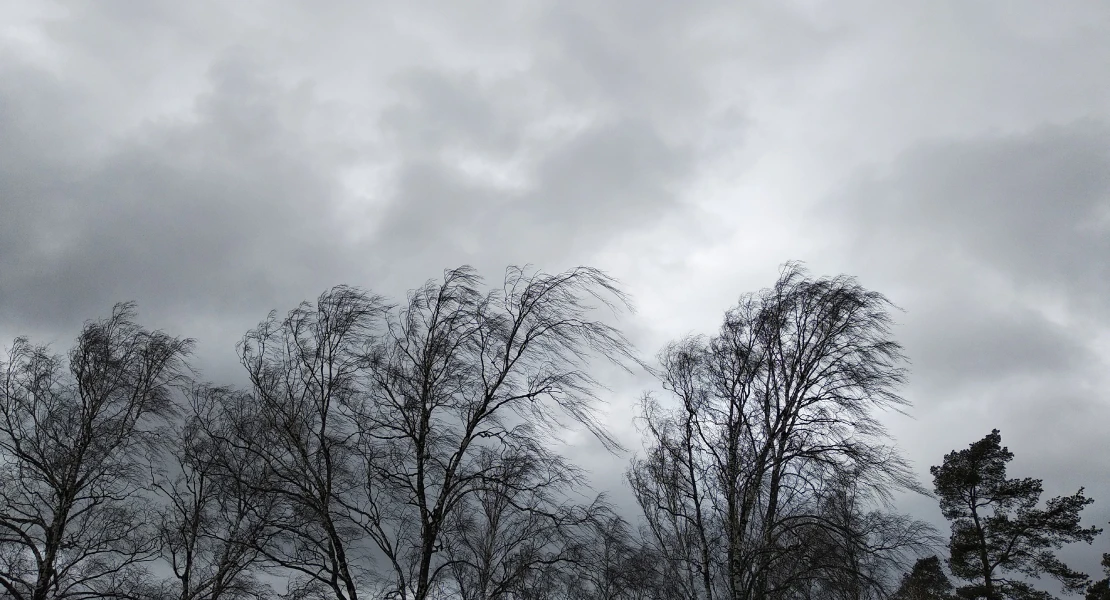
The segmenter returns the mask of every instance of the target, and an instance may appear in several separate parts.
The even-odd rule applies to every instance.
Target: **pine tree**
[[[1101,564],[1104,570],[1106,577],[1090,585],[1087,590],[1085,600],[1110,600],[1110,553],[1103,554]]]
[[[1043,490],[1040,479],[1006,479],[1006,465],[1014,456],[1007,448],[1002,446],[999,431],[995,431],[961,451],[953,451],[944,457],[943,465],[930,468],[942,511],[951,524],[949,568],[955,576],[970,583],[958,589],[959,596],[992,600],[1051,597],[1046,593],[1035,589],[1027,581],[1047,574],[1058,580],[1066,592],[1082,592],[1086,587],[1088,576],[1072,569],[1057,558],[1054,551],[1068,543],[1083,541],[1090,543],[1101,530],[1095,527],[1083,528],[1080,524],[1080,511],[1094,500],[1085,497],[1082,488],[1073,495],[1049,499],[1044,509],[1036,508]]]
[[[904,575],[900,586],[893,596],[891,600],[952,600],[953,585],[942,569],[940,559],[935,555],[917,560],[910,572]]]

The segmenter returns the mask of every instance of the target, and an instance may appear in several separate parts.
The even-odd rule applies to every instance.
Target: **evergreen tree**
[[[904,575],[900,586],[893,596],[891,600],[948,600],[952,598],[953,585],[942,569],[940,560],[936,555],[925,558],[919,559],[914,565],[910,573]]]
[[[1103,554],[1101,564],[1104,570],[1106,577],[1090,585],[1087,590],[1085,600],[1110,600],[1110,553]]]
[[[951,524],[950,555],[949,566],[953,575],[970,583],[958,589],[959,596],[992,600],[1015,598],[1047,598],[1051,596],[1032,587],[1026,580],[1047,574],[1058,580],[1066,592],[1080,592],[1087,586],[1088,576],[1072,569],[1058,559],[1054,551],[1068,543],[1083,541],[1090,543],[1101,530],[1095,527],[1083,528],[1080,524],[1080,511],[1094,500],[1085,497],[1082,488],[1073,495],[1050,499],[1043,510],[1036,508],[1043,490],[1040,479],[1006,479],[1006,465],[1014,456],[1001,442],[999,431],[995,431],[961,451],[953,451],[944,457],[943,465],[930,468],[942,511]]]

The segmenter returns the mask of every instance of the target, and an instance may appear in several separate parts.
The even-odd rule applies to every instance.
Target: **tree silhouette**
[[[599,356],[625,367],[635,362],[629,343],[617,329],[598,319],[601,309],[631,308],[613,280],[598,270],[584,267],[553,275],[508,268],[502,286],[486,292],[476,271],[466,267],[446,271],[443,280],[416,288],[399,308],[363,290],[341,286],[323,293],[314,304],[304,303],[282,318],[272,315],[245,336],[238,350],[252,382],[250,393],[225,398],[235,406],[237,426],[227,434],[226,447],[260,465],[266,477],[251,477],[242,483],[274,498],[278,509],[266,513],[266,534],[255,548],[269,564],[295,576],[290,596],[354,600],[369,593],[419,600],[447,592],[486,599],[500,597],[535,580],[554,581],[563,574],[548,568],[571,560],[584,542],[580,536],[605,504],[584,496],[581,473],[553,450],[552,433],[572,423],[586,428],[609,449],[618,447],[596,416],[598,382],[588,373],[588,360]]]
[[[365,370],[366,396],[356,405],[358,454],[367,477],[360,502],[347,505],[392,569],[396,596],[424,600],[447,583],[449,572],[454,580],[519,581],[528,573],[527,565],[557,559],[553,549],[567,544],[565,537],[582,516],[571,508],[576,477],[550,445],[550,434],[572,423],[584,427],[608,448],[619,447],[595,416],[598,383],[587,371],[587,359],[603,358],[626,368],[634,361],[630,344],[618,330],[598,319],[598,308],[616,311],[631,306],[610,277],[595,269],[582,267],[558,274],[531,273],[510,266],[500,289],[482,293],[479,275],[468,267],[446,271],[443,282],[431,282],[411,293],[405,306],[391,315],[368,355]],[[488,569],[478,560],[472,578],[458,571],[460,564],[483,527],[457,515],[481,506],[497,507],[496,495],[508,502],[495,510],[505,516],[502,544],[532,528],[538,536],[514,547],[513,569]],[[451,528],[462,526],[468,534],[456,535]]]
[[[269,535],[259,538],[255,548],[269,563],[292,575],[291,597],[330,597],[340,600],[355,600],[371,574],[360,542],[366,537],[345,506],[353,501],[350,496],[358,493],[361,474],[354,441],[357,429],[353,405],[366,395],[362,383],[367,351],[388,308],[383,299],[351,287],[339,286],[321,295],[315,304],[304,302],[281,319],[274,313],[244,336],[237,349],[252,384],[249,394],[226,397],[225,404],[235,419],[224,440],[231,452],[243,454],[249,462],[259,464],[266,477],[249,476],[240,483],[278,507],[266,513],[265,528]]]
[[[177,423],[153,473],[152,488],[163,503],[157,511],[162,554],[173,572],[173,579],[164,586],[162,597],[183,600],[255,600],[272,597],[272,590],[257,577],[262,549],[266,547],[273,533],[268,524],[276,508],[275,497],[265,492],[266,467],[257,460],[257,453],[244,451],[228,440],[235,439],[231,430],[238,425],[234,407],[242,402],[242,391],[196,384],[186,395],[188,401],[184,418]]]
[[[1088,588],[1086,593],[1085,600],[1110,600],[1110,552],[1102,555],[1101,565],[1103,568],[1105,577],[1091,584]]]
[[[108,319],[86,323],[66,361],[20,337],[0,366],[0,586],[12,598],[20,600],[73,599],[132,596],[141,592],[149,578],[141,566],[158,554],[158,541],[147,499],[147,457],[156,444],[158,424],[175,413],[174,387],[184,381],[191,341],[142,328],[134,322],[134,305],[118,304]]]
[[[950,554],[949,565],[955,576],[970,583],[957,591],[963,597],[999,600],[1006,598],[1050,598],[1047,593],[1035,589],[1026,581],[1012,577],[1038,578],[1046,573],[1058,580],[1067,592],[1080,592],[1087,583],[1087,575],[1072,569],[1057,558],[1054,551],[1067,543],[1082,541],[1090,543],[1101,530],[1095,527],[1083,528],[1080,524],[1080,511],[1094,500],[1085,497],[1082,488],[1073,495],[1049,499],[1044,509],[1036,508],[1043,489],[1040,479],[1006,479],[1006,465],[1014,456],[1001,442],[999,430],[995,430],[966,449],[947,454],[942,465],[930,468],[943,515],[951,522]]]
[[[943,570],[939,558],[934,555],[919,559],[914,565],[911,571],[904,576],[899,588],[891,598],[893,600],[952,600],[953,585]]]
[[[889,335],[889,301],[847,277],[811,279],[797,264],[787,264],[774,287],[744,296],[727,314],[717,336],[687,338],[669,345],[661,352],[659,377],[673,402],[644,398],[642,421],[650,442],[646,456],[633,462],[628,477],[644,515],[655,551],[667,562],[668,577],[687,599],[759,599],[789,595],[857,598],[882,592],[881,564],[899,560],[930,540],[928,526],[884,511],[892,489],[918,489],[905,462],[893,448],[874,413],[906,404],[896,391],[904,377],[902,349]]]
[[[1110,554],[1102,558],[1108,577],[1092,583],[1055,556],[1064,543],[1091,541],[1100,529],[1080,526],[1084,490],[1040,504],[1041,480],[1006,478],[1010,454],[997,430],[931,468],[943,515],[951,521],[948,572],[966,584],[955,590],[937,556],[918,558],[941,543],[931,526],[894,510],[896,491],[923,492],[877,415],[907,406],[897,390],[905,378],[903,350],[891,337],[891,303],[847,276],[814,278],[790,262],[772,287],[742,297],[714,336],[690,336],[665,346],[655,371],[666,396],[644,396],[639,417],[647,443],[626,474],[643,518],[636,528],[587,485],[586,473],[559,452],[559,431],[577,424],[609,450],[620,448],[597,414],[600,384],[590,371],[598,358],[629,370],[640,363],[628,341],[603,315],[632,308],[614,280],[586,266],[553,275],[512,267],[491,291],[469,266],[448,270],[396,303],[358,288],[338,286],[280,316],[274,312],[245,335],[237,349],[250,384],[240,389],[197,382],[185,361],[193,343],[136,325],[133,304],[118,304],[108,319],[86,323],[67,360],[20,337],[0,363],[0,600],[262,600],[439,600],[857,600],[1048,599],[1031,581],[1046,574],[1089,600],[1110,600]]]

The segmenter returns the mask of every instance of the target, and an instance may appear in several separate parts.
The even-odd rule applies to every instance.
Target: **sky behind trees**
[[[197,363],[207,378],[232,384],[243,379],[233,344],[273,308],[283,312],[337,283],[353,284],[393,297],[465,262],[496,282],[505,265],[530,263],[551,272],[586,263],[616,276],[639,310],[620,323],[646,359],[672,338],[714,330],[739,295],[771,285],[785,260],[802,260],[815,275],[852,274],[902,307],[894,333],[912,362],[907,396],[914,419],[891,415],[889,426],[923,481],[942,455],[999,428],[1015,455],[1011,473],[1045,478],[1046,496],[1088,487],[1090,524],[1110,521],[1110,453],[1105,453],[1110,353],[1110,240],[1110,9],[1101,3],[779,2],[626,2],[332,3],[6,3],[0,10],[0,329],[5,341],[26,332],[64,352],[83,320],[107,315],[115,301],[136,300],[144,324],[198,338]],[[640,449],[631,409],[650,379],[600,372],[611,388],[608,424],[633,452]],[[576,462],[592,470],[595,486],[619,488],[628,455],[602,459],[585,436],[568,435]],[[904,509],[943,525],[933,500],[907,499]],[[1068,558],[1092,575],[1106,541]]]

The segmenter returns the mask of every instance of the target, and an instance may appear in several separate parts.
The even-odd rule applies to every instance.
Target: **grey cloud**
[[[1040,312],[999,299],[994,302],[956,289],[950,289],[939,301],[915,301],[902,337],[908,355],[912,357],[915,389],[925,404],[959,400],[969,389],[1035,382],[1041,379],[1074,376],[1096,366],[1098,361],[1088,348],[1069,331],[1050,322]]]
[[[538,30],[542,36],[536,46],[536,67],[560,85],[553,93],[570,101],[583,98],[626,115],[663,119],[673,128],[702,126],[721,100],[735,100],[747,76],[787,73],[816,61],[838,38],[810,22],[804,12],[780,2],[762,1],[746,3],[742,9],[733,3],[709,0],[680,3],[646,3],[630,0],[601,3],[575,1],[552,3],[542,14]]]
[[[393,79],[395,88],[400,91],[400,101],[385,110],[381,116],[382,127],[385,132],[392,134],[394,143],[407,155],[421,155],[427,152],[447,149],[492,152],[500,156],[507,156],[517,149],[521,141],[518,129],[525,124],[519,115],[513,114],[515,108],[511,98],[497,99],[498,95],[513,91],[500,89],[494,84],[484,84],[472,73],[464,74],[442,73],[426,68],[418,68],[396,75]]]
[[[0,235],[6,267],[0,275],[3,326],[66,332],[119,299],[136,299],[146,318],[174,329],[180,324],[219,335],[204,346],[226,346],[270,308],[284,309],[334,283],[355,283],[394,295],[449,266],[473,262],[493,279],[506,263],[533,263],[550,270],[585,262],[624,235],[682,210],[679,196],[694,174],[696,135],[674,131],[671,117],[695,120],[704,103],[699,82],[673,41],[685,12],[636,11],[630,4],[602,17],[582,9],[573,28],[537,8],[522,20],[532,31],[519,34],[528,69],[489,74],[430,62],[407,68],[386,60],[374,74],[397,101],[363,125],[367,132],[320,132],[354,114],[351,100],[318,97],[316,78],[281,68],[279,38],[295,33],[265,27],[296,16],[293,8],[255,17],[209,5],[156,5],[132,14],[114,5],[89,4],[35,25],[47,34],[52,50],[80,70],[50,72],[44,66],[9,55],[0,68],[17,75],[0,82],[5,132],[0,144],[1,193],[7,205]],[[344,168],[390,168],[393,184],[369,192],[372,201],[360,207],[341,181]],[[524,183],[508,187],[461,168],[464,158],[514,166]],[[598,93],[579,93],[567,74],[589,78]],[[338,14],[302,15],[311,32]],[[621,82],[612,70],[634,72],[631,80]],[[622,27],[620,19],[637,15],[636,27]],[[585,30],[594,30],[593,46],[582,44]],[[373,234],[357,231],[361,223],[376,227]],[[574,124],[549,126],[553,116]],[[630,35],[642,24],[645,40]]]
[[[220,2],[75,3],[0,33],[0,332],[44,329],[70,336],[80,320],[102,314],[116,300],[137,299],[145,322],[198,337],[207,376],[237,373],[232,343],[272,307],[282,311],[336,283],[359,284],[392,296],[462,262],[475,264],[494,283],[507,263],[533,263],[545,270],[610,261],[652,316],[623,322],[648,356],[676,329],[711,323],[738,294],[772,282],[750,278],[790,258],[809,259],[816,273],[853,273],[906,308],[898,333],[914,363],[908,395],[918,402],[909,453],[923,466],[999,424],[1018,454],[1044,457],[1029,474],[1062,478],[1106,472],[1094,458],[1079,471],[1065,466],[1088,449],[1054,451],[1061,429],[1077,444],[1096,444],[1105,418],[1106,370],[1098,340],[1106,331],[1110,231],[1106,63],[1105,8],[1048,9],[1027,1],[953,20],[950,8],[936,3],[658,2],[550,2],[267,4],[266,10]],[[593,471],[599,488],[618,486],[625,458],[603,462],[587,441],[569,451]],[[629,408],[645,382],[636,379],[615,388],[611,420],[635,452]],[[809,211],[812,196],[853,175],[819,212]],[[852,175],[860,160],[892,161]],[[5,37],[26,30],[27,44]]]
[[[278,22],[293,18],[321,34],[341,14],[316,12],[298,16],[280,7],[265,16],[228,12],[215,4],[151,4],[138,12],[98,3],[72,7],[71,13],[36,23],[65,68],[52,69],[8,55],[2,60],[0,166],[4,213],[0,228],[4,267],[0,275],[0,328],[16,333],[40,331],[67,337],[79,321],[102,313],[116,300],[138,299],[145,320],[199,337],[208,373],[223,369],[232,341],[270,308],[284,309],[334,283],[350,281],[393,294],[458,263],[475,262],[493,279],[505,263],[533,262],[550,269],[588,260],[598,247],[674,208],[675,190],[690,171],[688,151],[660,138],[660,123],[609,115],[571,139],[524,139],[528,127],[555,112],[590,114],[599,99],[551,94],[567,86],[554,79],[557,58],[517,77],[491,79],[431,65],[403,71],[391,80],[401,100],[377,122],[394,148],[334,148],[310,134],[311,122],[324,109],[313,90],[277,64],[280,37],[301,42]],[[383,197],[365,211],[369,221],[381,223],[377,237],[363,244],[344,243],[353,225],[337,217],[336,206],[349,199],[338,181],[340,161],[371,161],[399,159],[396,197]],[[495,160],[523,158],[534,185],[525,190],[505,190],[460,173],[448,152],[488,154]],[[378,216],[382,199],[392,203]]]
[[[417,5],[396,13],[365,5],[320,11],[279,4],[261,15],[215,3],[153,3],[136,10],[117,3],[79,4],[23,26],[42,32],[55,68],[8,57],[4,87],[4,198],[9,207],[1,240],[9,267],[3,274],[5,320],[71,321],[99,312],[111,299],[134,298],[160,312],[256,311],[338,281],[406,282],[401,287],[460,262],[533,262],[547,268],[586,261],[628,232],[684,210],[679,198],[695,175],[703,138],[714,137],[713,152],[718,150],[706,71],[729,55],[720,32],[704,35],[731,13],[727,3],[707,2],[685,7],[622,2],[601,7],[591,4],[521,5],[510,11],[435,10]],[[394,165],[393,192],[382,188],[360,215],[378,225],[376,238],[355,244],[342,240],[367,237],[334,212],[354,200],[340,182],[343,168]],[[464,44],[461,54],[505,49],[520,56],[516,67],[485,72],[444,62],[439,42]],[[458,160],[467,157],[512,164],[528,182],[511,188],[460,171]],[[390,51],[416,45],[389,27],[418,21],[444,30],[427,51],[407,63]],[[358,99],[315,96],[314,89],[355,90],[362,97],[397,97],[384,112],[355,110]],[[753,9],[779,31],[805,32],[805,22],[769,2]],[[353,51],[343,77],[358,73],[349,89],[336,84],[337,57],[316,48],[325,34],[328,47]],[[324,119],[332,127],[352,127],[345,117],[377,116],[336,141],[313,130]],[[569,130],[548,131],[552,116],[577,123]],[[323,55],[328,68],[317,74],[311,66]],[[380,145],[361,143],[377,133],[386,133]],[[742,118],[733,106],[724,113],[730,123]]]
[[[890,165],[859,176],[822,209],[845,229],[857,261],[874,277],[902,291],[894,299],[906,309],[906,346],[915,362],[915,378],[934,390],[958,391],[962,385],[1000,384],[1012,376],[1035,379],[1063,377],[1098,367],[1090,324],[1105,316],[1110,254],[1110,127],[1088,120],[1065,127],[1047,126],[1023,134],[926,143],[905,153]]]
[[[461,259],[482,266],[508,262],[528,262],[546,265],[582,262],[629,230],[649,225],[680,206],[679,195],[693,173],[694,147],[690,140],[667,134],[667,122],[650,118],[628,103],[629,114],[613,113],[622,88],[646,99],[656,98],[634,82],[611,81],[606,53],[620,54],[621,60],[642,62],[640,71],[656,69],[631,47],[594,48],[573,28],[544,21],[533,68],[485,78],[466,70],[420,68],[404,71],[391,78],[400,100],[380,116],[398,164],[388,207],[379,222],[374,254],[405,271],[409,264],[421,271]],[[485,175],[465,172],[458,160],[468,156],[513,173],[510,185]],[[604,93],[572,93],[577,83],[567,69],[606,82]],[[599,24],[575,16],[578,25],[595,31]],[[640,47],[651,53],[650,36]],[[551,125],[552,117],[568,122]],[[612,44],[598,32],[600,43]],[[686,110],[696,110],[700,105],[694,102]],[[549,44],[562,50],[548,52]]]
[[[919,470],[938,462],[943,453],[971,442],[998,426],[1018,458],[1011,469],[1015,476],[1045,477],[1048,494],[1070,493],[1083,484],[1100,503],[1087,516],[1094,523],[1110,517],[1102,501],[1110,492],[1101,475],[1109,467],[1102,456],[1088,453],[1105,442],[1107,362],[1098,340],[1105,335],[1110,251],[1110,130],[1103,121],[1085,120],[1064,126],[1044,125],[1019,133],[933,141],[916,145],[890,163],[858,174],[820,209],[839,230],[859,274],[875,288],[886,291],[906,310],[898,333],[913,363],[909,395],[918,421],[911,427],[900,426],[903,441],[918,449]],[[1088,549],[1071,548],[1064,555],[1079,565],[1093,565]]]
[[[336,275],[333,204],[337,191],[327,167],[315,163],[313,145],[301,135],[293,118],[303,109],[297,93],[266,83],[251,63],[233,57],[213,67],[210,92],[199,98],[193,120],[152,121],[99,155],[85,154],[60,162],[52,149],[67,147],[61,139],[45,141],[5,135],[0,160],[7,170],[0,184],[7,207],[2,239],[7,267],[0,275],[5,318],[44,321],[91,317],[121,299],[138,299],[148,313],[258,311],[288,289],[321,283],[321,274]],[[29,81],[6,78],[5,105],[15,105],[21,127],[32,132],[68,117],[71,90],[63,84],[48,87],[33,97],[24,92]],[[87,132],[75,123],[64,134],[79,145]]]
[[[412,161],[402,166],[396,194],[382,223],[377,244],[380,253],[393,252],[389,260],[405,261],[405,257],[424,257],[442,262],[463,259],[479,264],[518,259],[526,263],[538,260],[560,261],[570,257],[585,257],[627,231],[646,225],[678,208],[677,189],[689,174],[690,162],[687,151],[667,145],[647,122],[622,121],[590,129],[539,158],[526,191],[507,190],[470,178],[441,162]]]
[[[1110,127],[1100,121],[1085,121],[1066,126],[1046,126],[1024,134],[928,144],[904,154],[883,177],[868,180],[841,197],[848,203],[850,218],[867,230],[865,245],[887,247],[912,260],[930,261],[954,254],[1006,275],[1017,286],[1032,289],[1065,291],[1076,300],[1098,303],[1106,301],[1110,277]]]
[[[571,232],[587,237],[591,235],[590,229],[610,227],[617,229],[644,225],[674,206],[681,185],[690,174],[691,164],[689,149],[668,144],[651,124],[643,121],[622,120],[591,129],[549,155],[540,165],[536,186],[546,213],[536,215],[541,222],[564,221]]]
[[[618,248],[623,233],[648,228],[687,209],[681,199],[696,175],[698,162],[740,141],[736,124],[745,120],[735,105],[717,114],[708,70],[729,53],[713,30],[730,17],[724,3],[705,2],[693,7],[620,2],[603,5],[569,3],[550,4],[521,19],[521,27],[532,35],[521,61],[526,66],[485,80],[468,71],[421,68],[393,77],[402,100],[383,114],[383,129],[391,133],[400,165],[387,215],[381,220],[375,254],[395,261],[420,255],[421,272],[453,255],[483,266],[495,262],[536,262],[545,265],[587,261],[601,249]],[[515,170],[516,185],[506,186],[461,172],[454,162],[465,151]],[[774,23],[777,31],[805,41],[805,21],[767,3],[754,10]],[[569,119],[577,124],[552,133],[543,127],[552,117]],[[730,139],[722,140],[716,125],[729,124]],[[825,42],[808,41],[798,47],[815,47]],[[750,36],[743,43],[758,46]]]

